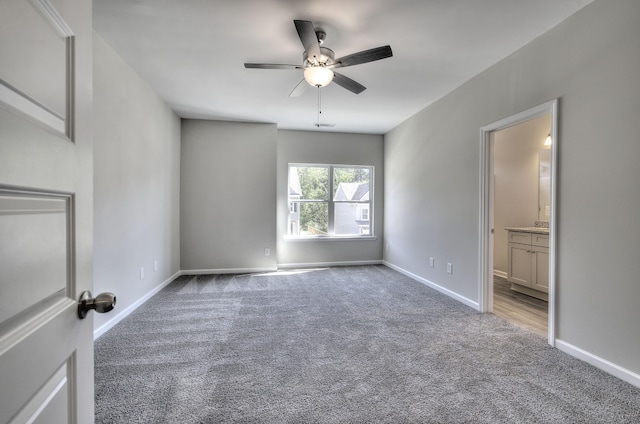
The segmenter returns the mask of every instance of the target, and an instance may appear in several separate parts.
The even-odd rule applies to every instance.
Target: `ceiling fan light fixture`
[[[315,66],[304,69],[304,77],[307,82],[312,86],[317,87],[323,87],[328,85],[334,79],[334,74],[332,70],[321,66]]]

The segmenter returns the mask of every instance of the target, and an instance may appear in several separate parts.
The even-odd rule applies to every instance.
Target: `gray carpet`
[[[548,346],[544,339],[494,316],[477,312],[384,266],[363,266],[248,275],[181,276],[95,342],[96,423],[597,423],[640,423],[640,390]]]

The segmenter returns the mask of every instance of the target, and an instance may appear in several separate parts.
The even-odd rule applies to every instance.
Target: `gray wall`
[[[180,120],[138,75],[94,32],[94,134],[94,292],[111,291],[117,295],[117,309],[110,314],[96,314],[94,327],[98,328],[116,313],[125,309],[179,271],[179,190]],[[140,279],[140,267],[145,267],[145,279]],[[158,271],[153,270],[153,262],[158,261]]]
[[[640,294],[638,253],[640,249],[640,168],[637,163],[640,153],[640,94],[638,90],[640,70],[640,2],[633,0],[606,1],[597,0],[517,52],[490,68],[396,128],[385,137],[385,240],[390,244],[384,260],[473,300],[478,302],[479,174],[480,152],[479,127],[553,99],[560,97],[558,201],[557,337],[562,341],[634,372],[640,373],[640,309],[637,305]],[[454,274],[448,275],[443,266],[446,261],[454,262]],[[436,268],[428,268],[428,256],[436,257]],[[416,225],[407,225],[416,213],[420,218]]]
[[[383,186],[384,175],[383,146],[383,135],[370,135],[280,130],[278,134],[277,159],[277,204],[278,264],[286,266],[301,264],[372,263],[381,261],[382,251],[383,207],[384,203]],[[286,240],[288,212],[287,198],[288,176],[288,163],[308,163],[358,165],[371,165],[375,166],[374,213],[374,233],[377,237],[373,240],[311,240],[298,241]]]
[[[275,124],[253,124],[197,120],[182,120],[181,196],[181,269],[187,272],[202,271],[231,272],[276,269],[276,159],[277,129]],[[265,247],[271,250],[271,256],[265,256]]]
[[[494,270],[507,273],[507,232],[504,227],[524,227],[533,226],[538,217],[538,204],[539,154],[550,131],[550,114],[498,131],[494,132]]]
[[[278,264],[288,266],[315,264],[380,262],[382,257],[381,245],[383,196],[383,136],[293,131],[278,131],[274,124],[263,124],[194,120],[182,120],[181,194],[181,269],[186,272],[236,272],[276,269]],[[287,223],[287,172],[289,162],[375,165],[375,231],[378,236],[376,240],[310,241],[286,241],[284,237]],[[270,249],[272,255],[264,256],[264,248]]]

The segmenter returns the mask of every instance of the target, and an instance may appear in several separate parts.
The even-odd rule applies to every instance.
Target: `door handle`
[[[115,294],[108,292],[102,293],[93,298],[90,291],[85,291],[81,293],[78,303],[78,316],[80,319],[84,319],[89,311],[92,309],[99,313],[103,313],[111,311],[114,307],[116,303],[116,298]]]

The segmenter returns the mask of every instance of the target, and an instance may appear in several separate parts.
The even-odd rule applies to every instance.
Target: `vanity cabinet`
[[[549,253],[548,255],[549,238],[548,234],[542,234],[533,232],[509,230],[508,237],[508,263],[507,278],[511,285],[512,289],[543,300],[548,300]]]

